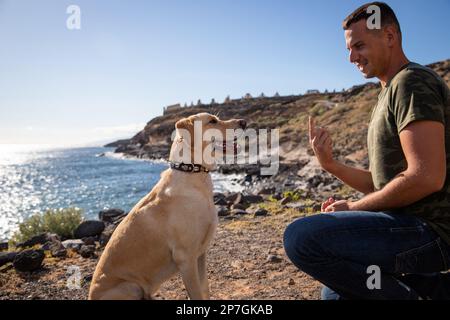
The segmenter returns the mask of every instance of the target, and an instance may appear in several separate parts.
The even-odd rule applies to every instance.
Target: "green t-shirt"
[[[429,120],[445,124],[445,136],[447,171],[444,188],[406,207],[395,210],[407,214],[412,214],[426,221],[446,242],[450,244],[450,100],[450,91],[443,79],[430,69],[415,63],[409,63],[401,69],[379,94],[378,103],[372,111],[368,132],[368,148],[370,168],[375,189],[380,190],[397,175],[408,167],[401,145],[399,134],[411,122],[419,120]],[[424,141],[424,143],[433,143],[433,141]]]

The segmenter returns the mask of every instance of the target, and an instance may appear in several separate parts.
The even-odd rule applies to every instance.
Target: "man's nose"
[[[352,50],[350,50],[349,57],[350,62],[353,63],[357,61],[358,55]]]

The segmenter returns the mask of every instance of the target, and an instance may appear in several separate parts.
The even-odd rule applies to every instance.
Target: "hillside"
[[[366,133],[371,109],[376,103],[380,88],[379,84],[367,83],[363,85],[355,86],[343,92],[300,95],[295,96],[247,98],[231,100],[221,104],[205,104],[197,106],[176,108],[165,112],[163,116],[157,117],[148,122],[144,129],[129,140],[118,142],[116,151],[140,158],[159,159],[167,159],[171,143],[171,134],[174,129],[174,125],[177,120],[199,112],[207,112],[219,115],[222,119],[237,118],[243,118],[247,120],[250,128],[280,129],[280,159],[282,163],[292,164],[303,160],[301,155],[308,147],[307,124],[308,115],[314,115],[319,126],[326,126],[330,131],[333,139],[335,156],[343,161],[367,167]],[[450,84],[450,59],[428,65],[433,69]]]

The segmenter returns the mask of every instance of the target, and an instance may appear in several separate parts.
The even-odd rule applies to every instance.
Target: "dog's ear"
[[[176,129],[188,129],[192,128],[193,124],[191,120],[189,118],[185,118],[180,120],[175,124]]]

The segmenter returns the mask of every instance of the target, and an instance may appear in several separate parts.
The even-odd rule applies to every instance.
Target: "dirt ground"
[[[304,215],[294,209],[287,209],[271,208],[269,203],[269,215],[264,217],[254,217],[250,215],[221,218],[214,242],[208,253],[208,272],[210,287],[211,299],[229,300],[250,299],[266,299],[270,300],[283,299],[307,300],[320,298],[320,284],[302,272],[298,271],[289,261],[283,250],[282,238],[285,227],[293,220]],[[69,252],[68,257],[63,259],[55,258],[46,258],[42,269],[36,272],[19,274],[10,266],[0,271],[0,300],[13,299],[86,299],[90,283],[97,259],[93,258],[86,259],[73,252]],[[176,276],[163,285],[155,298],[160,299],[188,299],[180,276]],[[79,274],[81,278],[81,288],[67,287],[76,275],[73,266],[79,267]]]

